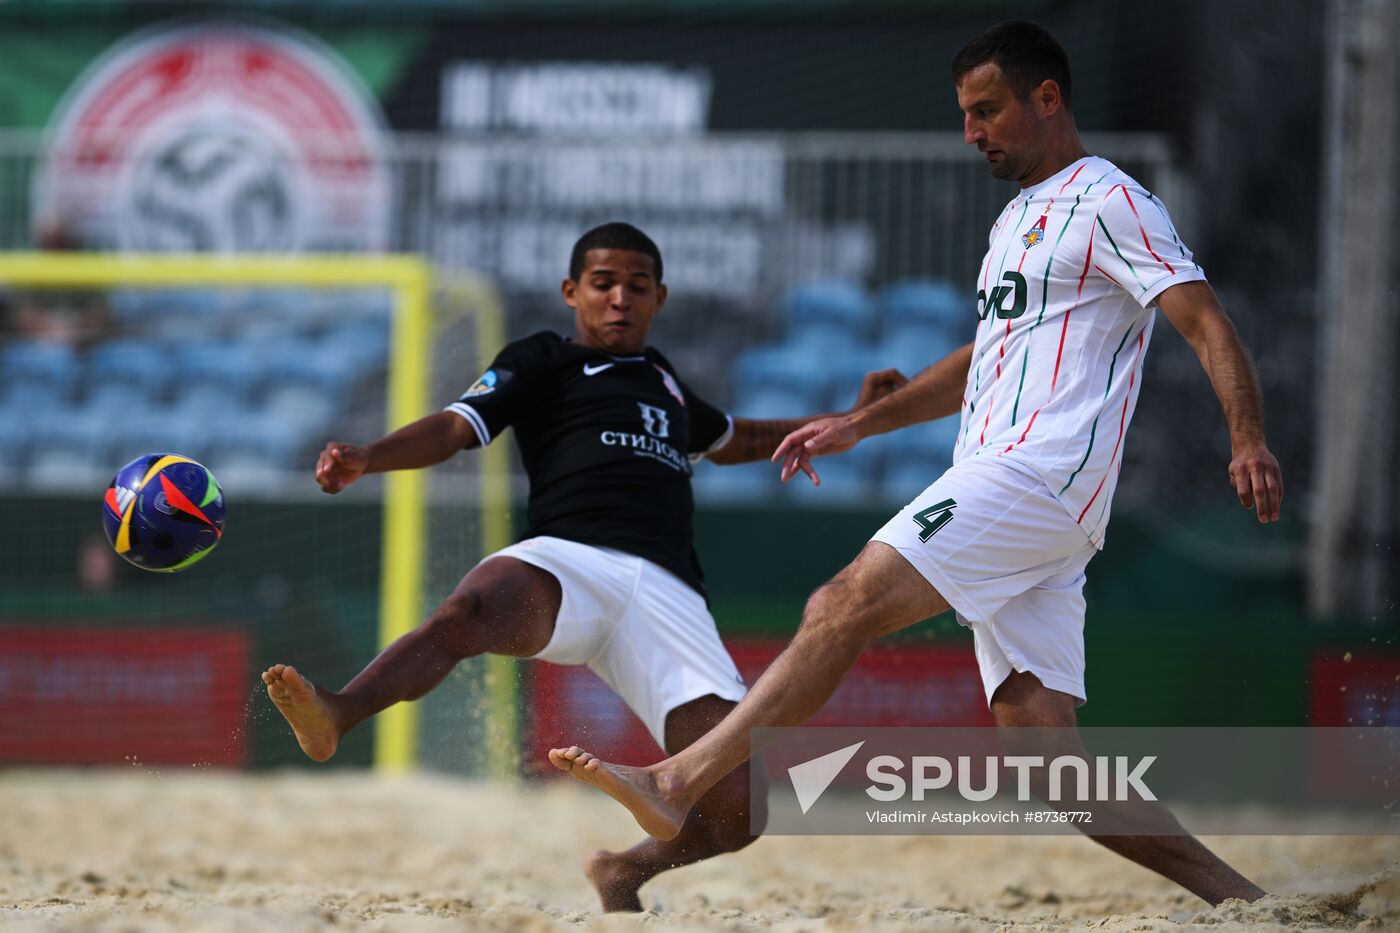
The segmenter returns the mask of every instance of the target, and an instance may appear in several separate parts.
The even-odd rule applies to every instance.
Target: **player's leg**
[[[646,769],[605,764],[576,746],[551,751],[550,760],[557,767],[611,795],[630,810],[646,832],[660,839],[674,839],[684,824],[686,815],[702,796],[750,756],[749,736],[754,728],[792,726],[807,720],[825,704],[846,672],[873,639],[943,612],[950,606],[921,574],[898,552],[882,542],[870,542],[850,565],[809,597],[798,633],[734,710],[718,726],[678,754]]]
[[[435,688],[463,659],[489,652],[524,658],[541,652],[549,642],[563,597],[559,582],[550,572],[509,556],[496,556],[476,566],[421,626],[395,641],[337,693],[313,684],[289,665],[275,664],[261,675],[271,699],[291,725],[305,754],[320,762],[333,756],[341,736],[358,723],[397,702],[419,699]]]
[[[1124,805],[1094,803],[1095,819],[1105,816],[1119,825],[1115,835],[1096,835],[1082,827],[1095,842],[1185,887],[1212,905],[1233,897],[1252,902],[1266,894],[1183,830],[1166,808],[1152,802],[1137,802]],[[1062,755],[1084,758],[1087,754],[1075,731],[1077,697],[1047,687],[1030,671],[1010,674],[993,696],[991,708],[998,725],[1006,729],[1038,729],[1034,732],[1009,733],[1007,753],[1042,755],[1047,761]],[[1142,825],[1144,834],[1132,834],[1133,825]],[[1049,741],[1051,747],[1028,744]],[[1045,796],[1045,787],[1035,789],[1038,795]]]
[[[664,841],[649,837],[624,852],[598,851],[589,861],[585,870],[598,891],[605,911],[639,911],[643,909],[638,894],[640,887],[660,873],[740,849],[753,842],[766,821],[766,794],[756,795],[763,812],[751,814],[750,805],[749,767],[746,763],[730,773],[698,800],[676,838]],[[737,704],[710,694],[673,709],[666,719],[666,751],[672,755],[680,753],[720,723]]]

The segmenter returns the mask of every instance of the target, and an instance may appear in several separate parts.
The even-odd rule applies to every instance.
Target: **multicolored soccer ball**
[[[186,457],[167,453],[152,453],[137,458],[119,470],[104,495],[103,524],[109,541],[120,556],[142,569],[159,572],[181,571],[207,556],[221,539],[225,517],[224,495],[212,473],[202,465]]]

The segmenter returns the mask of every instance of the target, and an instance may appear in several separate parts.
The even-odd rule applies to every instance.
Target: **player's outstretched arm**
[[[319,455],[315,473],[315,480],[324,492],[334,495],[366,474],[427,467],[444,461],[463,448],[477,446],[479,442],[475,431],[466,420],[451,412],[438,412],[415,421],[368,445],[352,445],[331,441]]]
[[[849,449],[865,437],[959,413],[971,362],[973,345],[968,343],[922,371],[905,385],[845,415],[808,423],[784,438],[770,459],[782,464],[781,477],[785,482],[801,471],[816,485],[820,484],[819,476],[811,465],[811,458],[839,453]]]
[[[1247,353],[1212,289],[1207,283],[1198,281],[1175,285],[1163,291],[1156,301],[1160,309],[1194,349],[1223,408],[1232,446],[1229,476],[1243,507],[1256,510],[1260,523],[1278,521],[1283,497],[1283,483],[1278,463],[1266,444],[1262,420],[1262,400],[1254,370]]]
[[[820,413],[801,418],[758,420],[734,418],[734,435],[725,446],[707,456],[711,462],[722,465],[729,465],[767,459],[772,456],[781,441],[792,432],[813,421],[835,417],[833,413]],[[907,383],[908,379],[895,368],[868,373],[864,378],[856,403],[849,412],[854,412],[883,398]]]

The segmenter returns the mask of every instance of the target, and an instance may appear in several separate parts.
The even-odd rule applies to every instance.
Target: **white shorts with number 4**
[[[1036,473],[1023,466],[994,456],[976,456],[953,466],[883,527],[872,539],[894,547],[954,607],[959,622],[973,630],[976,656],[988,701],[1012,672],[1033,672],[1046,687],[1086,700],[1083,629],[1085,612],[1083,593],[1085,567],[1097,549]]]
[[[710,694],[736,702],[744,697],[747,688],[720,638],[704,598],[674,574],[652,562],[624,552],[548,536],[526,539],[485,558],[512,557],[550,572],[561,584],[562,600],[550,641],[534,659],[564,665],[586,665],[625,701],[665,750],[665,720],[672,709]]]

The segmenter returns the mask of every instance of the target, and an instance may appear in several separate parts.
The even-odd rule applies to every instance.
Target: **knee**
[[[868,609],[869,601],[861,599],[849,584],[839,577],[818,588],[809,598],[803,612],[802,629],[813,634],[862,647],[876,636],[880,622]]]

